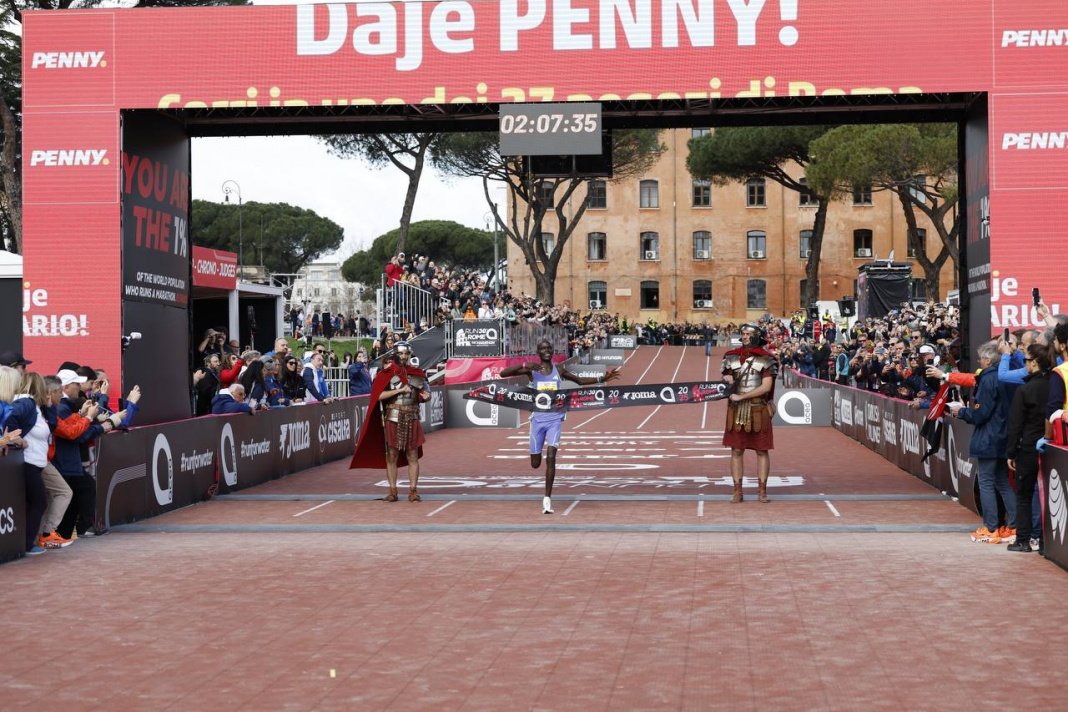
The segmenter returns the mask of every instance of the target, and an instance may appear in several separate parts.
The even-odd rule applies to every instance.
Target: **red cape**
[[[416,368],[402,369],[392,361],[377,373],[373,382],[370,397],[370,405],[350,465],[350,469],[386,469],[386,452],[384,428],[382,418],[382,410],[379,398],[394,376],[398,376],[403,384],[407,384],[409,375],[426,378],[425,372]],[[407,466],[406,453],[400,452],[397,467]],[[422,448],[420,447],[418,456],[422,457]]]

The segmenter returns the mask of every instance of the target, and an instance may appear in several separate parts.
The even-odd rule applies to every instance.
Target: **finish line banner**
[[[690,403],[700,403],[725,399],[730,395],[730,384],[722,381],[712,382],[638,385],[634,386],[602,386],[561,391],[539,391],[530,387],[514,388],[492,383],[472,390],[464,395],[464,399],[481,401],[505,407],[534,412],[555,412],[578,411],[635,406],[651,406]]]

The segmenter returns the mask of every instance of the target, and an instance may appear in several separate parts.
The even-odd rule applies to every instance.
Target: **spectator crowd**
[[[111,385],[105,372],[71,362],[62,363],[54,375],[43,375],[27,368],[33,364],[16,351],[0,352],[0,456],[7,456],[12,449],[22,450],[26,504],[25,543],[27,553],[35,555],[70,546],[75,539],[99,534],[96,521],[96,481],[89,471],[96,443],[105,433],[128,428],[137,413],[141,396],[139,387],[134,386],[124,401],[111,393]]]

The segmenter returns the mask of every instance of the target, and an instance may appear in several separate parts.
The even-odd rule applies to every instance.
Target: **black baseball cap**
[[[8,351],[0,352],[0,365],[3,365],[12,367],[29,365],[33,361],[26,360],[20,352],[12,350]]]

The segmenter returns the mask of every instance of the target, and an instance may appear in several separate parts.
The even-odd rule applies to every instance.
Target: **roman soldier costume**
[[[773,448],[772,418],[774,385],[772,391],[756,397],[740,399],[732,398],[728,403],[723,445],[735,451],[754,450],[764,454]],[[763,330],[755,324],[745,324],[741,330],[748,333],[742,347],[726,352],[720,372],[732,375],[732,395],[744,395],[758,389],[767,377],[774,383],[777,362],[773,354],[765,349],[766,342]],[[742,502],[742,472],[732,469],[735,490],[734,501]],[[758,472],[759,501],[766,501],[767,471]]]
[[[419,404],[425,399],[422,395],[427,387],[427,378],[422,370],[404,365],[408,358],[387,362],[375,376],[370,395],[370,406],[350,464],[350,469],[365,468],[386,469],[390,479],[390,494],[386,501],[396,501],[396,472],[399,467],[408,466],[410,485],[409,501],[419,501],[416,486],[417,472],[407,455],[416,453],[416,460],[421,457],[425,437],[419,418]],[[382,399],[382,394],[399,390],[409,385],[411,392],[397,393]],[[396,346],[399,353],[410,354],[410,347],[402,342]],[[392,464],[388,456],[390,451],[396,452],[396,461]]]

